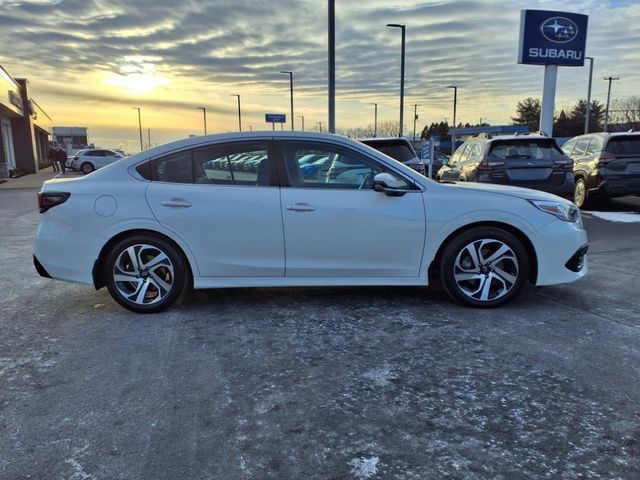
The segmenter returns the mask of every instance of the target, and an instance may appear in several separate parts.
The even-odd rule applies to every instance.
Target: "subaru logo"
[[[575,39],[578,33],[577,25],[571,20],[565,17],[552,17],[543,22],[540,28],[542,35],[548,40],[555,43],[566,43]]]

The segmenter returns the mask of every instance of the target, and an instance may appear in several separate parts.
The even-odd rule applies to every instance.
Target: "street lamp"
[[[299,118],[300,116],[302,123],[302,131],[306,130],[305,129],[304,122],[304,115],[298,115]]]
[[[139,129],[140,145],[141,153],[143,150],[142,129],[141,124],[141,108],[137,107],[132,107],[132,109],[134,109],[138,111]]]
[[[457,98],[457,92],[458,86],[452,85],[450,85],[446,87],[454,89],[453,113],[453,129],[457,128],[456,120]],[[456,138],[455,134],[456,133],[452,134],[452,145],[451,154],[452,156],[455,150]]]
[[[593,66],[594,58],[586,56],[585,58],[589,60],[590,62],[589,76],[588,89],[587,101],[585,118],[585,122],[584,133],[587,134],[589,129],[590,118],[591,112],[591,94],[592,86]]]
[[[233,96],[237,97],[238,113],[238,118],[239,132],[243,131],[242,130],[241,117],[241,112],[240,95],[238,94],[234,94],[230,95]]]
[[[374,138],[377,137],[377,110],[378,104],[376,103],[371,103],[369,104],[374,105],[374,132],[373,136]]]
[[[604,127],[604,131],[607,132],[608,130],[609,111],[610,101],[610,97],[612,81],[618,80],[621,78],[617,77],[614,77],[610,76],[608,77],[604,77],[604,80],[608,80],[609,84],[608,85],[608,89],[607,100],[605,118]]]
[[[284,74],[288,74],[290,78],[290,98],[291,120],[291,129],[293,132],[294,128],[294,120],[293,87],[293,72],[291,71],[280,71],[280,73]]]
[[[207,135],[207,126],[206,111],[206,107],[196,107],[196,109],[199,109],[203,111],[204,129],[204,134]]]
[[[405,56],[405,43],[406,25],[402,24],[388,24],[385,26],[395,28],[400,28],[402,33],[401,60],[401,75],[400,98],[400,114],[399,137],[402,137],[403,131],[403,124],[404,102],[404,98]]]

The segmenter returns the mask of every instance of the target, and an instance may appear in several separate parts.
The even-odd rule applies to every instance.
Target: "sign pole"
[[[543,97],[540,118],[539,130],[552,137],[553,133],[553,121],[555,98],[557,77],[558,65],[545,65],[543,92]]]
[[[428,169],[428,178],[434,178],[432,177],[433,171],[433,162],[435,154],[435,142],[434,140],[430,138],[429,141],[430,155]]]

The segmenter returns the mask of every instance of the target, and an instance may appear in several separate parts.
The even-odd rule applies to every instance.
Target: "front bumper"
[[[587,234],[580,224],[556,220],[529,235],[537,256],[537,277],[535,282],[536,286],[550,285],[574,282],[585,276],[588,271],[588,265],[586,253],[587,245]]]

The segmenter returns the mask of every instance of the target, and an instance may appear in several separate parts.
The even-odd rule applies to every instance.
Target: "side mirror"
[[[406,183],[387,172],[383,172],[375,175],[373,183],[374,183],[374,191],[382,192],[389,196],[402,196],[409,191],[406,187]]]

